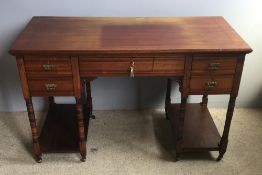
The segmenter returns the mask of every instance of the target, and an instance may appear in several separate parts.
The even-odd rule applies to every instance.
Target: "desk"
[[[41,162],[42,152],[62,152],[70,150],[80,151],[82,161],[86,160],[86,142],[89,119],[92,115],[92,102],[90,86],[90,81],[100,76],[128,76],[132,77],[143,76],[157,76],[168,77],[165,109],[167,118],[169,118],[174,131],[174,138],[176,142],[177,160],[181,152],[189,150],[214,150],[219,151],[218,161],[222,158],[227,149],[229,130],[238,93],[245,56],[251,49],[222,17],[136,18],[106,18],[84,17],[33,17],[25,29],[15,42],[10,51],[16,58],[24,97],[26,102],[32,134],[34,152],[37,161]],[[222,137],[220,136],[208,111],[207,104],[209,94],[229,94],[230,98]],[[48,97],[50,109],[40,136],[37,129],[31,96],[41,96]],[[170,99],[171,79],[176,77],[180,86],[181,98],[181,104],[172,104]],[[55,103],[54,96],[74,96],[76,100],[76,105],[59,105]],[[187,104],[188,95],[204,95],[201,104]]]

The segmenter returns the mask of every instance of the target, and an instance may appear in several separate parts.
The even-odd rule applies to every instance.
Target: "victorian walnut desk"
[[[174,137],[169,139],[175,139],[177,159],[182,151],[196,150],[219,151],[218,161],[222,158],[226,150],[228,142],[228,136],[236,99],[238,93],[245,55],[253,51],[230,26],[222,17],[163,17],[137,18],[113,17],[107,18],[101,17],[33,17],[25,29],[12,46],[10,53],[16,57],[23,93],[26,103],[32,134],[34,152],[37,162],[41,162],[42,152],[80,151],[82,161],[86,160],[86,142],[89,118],[92,117],[92,102],[89,82],[97,77],[126,76],[134,77],[139,76],[159,76],[168,77],[165,109],[167,118],[169,118],[174,131]],[[230,97],[223,134],[220,136],[208,110],[207,103],[209,94],[229,94]],[[49,110],[46,121],[40,135],[36,123],[32,101],[32,96],[43,96],[49,99]],[[171,78],[178,78],[181,92],[181,104],[171,104],[170,96]],[[55,103],[54,96],[74,96],[76,100],[76,105],[63,105]],[[188,95],[203,95],[202,103],[198,104],[187,104]]]

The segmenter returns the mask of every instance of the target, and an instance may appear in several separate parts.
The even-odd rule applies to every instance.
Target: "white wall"
[[[262,54],[262,12],[260,11],[262,4],[260,0],[222,0],[218,1],[202,0],[194,0],[122,0],[25,0],[1,0],[0,5],[0,111],[18,111],[25,110],[25,107],[19,82],[17,70],[14,58],[7,53],[12,43],[25,26],[32,16],[223,16],[250,45],[253,48],[254,52],[248,55],[246,59],[239,96],[237,102],[237,106],[262,106],[262,67],[262,58],[259,58]],[[140,78],[136,79],[124,78],[101,78],[93,82],[93,96],[95,109],[123,109],[142,108],[163,107],[165,88],[165,79],[161,78]],[[227,96],[210,97],[210,105],[216,107],[225,106],[228,100]],[[36,109],[43,109],[44,105],[42,98],[36,98],[34,100]],[[60,98],[59,102],[67,102],[73,100],[66,98]],[[194,97],[189,100],[194,101],[199,100],[199,97]],[[179,97],[177,92],[174,96],[176,102]]]

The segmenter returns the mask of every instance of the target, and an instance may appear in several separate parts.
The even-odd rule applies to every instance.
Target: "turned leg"
[[[78,121],[79,137],[79,148],[81,156],[81,160],[83,163],[86,159],[86,148],[85,133],[85,129],[83,113],[83,106],[81,102],[81,99],[76,99],[76,108]]]
[[[49,106],[51,107],[55,105],[55,100],[53,96],[49,96],[48,99]]]
[[[90,81],[87,81],[85,82],[86,86],[86,97],[87,105],[89,116],[90,118],[95,119],[95,115],[93,115],[93,107],[92,103],[91,90],[91,86]]]
[[[202,102],[199,104],[202,106],[207,106],[208,100],[208,95],[204,94],[202,98]]]
[[[168,114],[168,110],[171,103],[171,96],[170,98],[171,90],[171,80],[169,77],[167,80],[167,89],[166,94],[165,105],[165,109],[166,119],[169,119]]]
[[[185,110],[188,96],[183,96],[183,95],[182,93],[180,108],[180,112],[177,128],[176,149],[176,160],[179,160],[180,154],[182,150],[182,146],[183,132],[184,123],[185,115]]]
[[[219,155],[217,159],[219,162],[223,157],[223,156],[225,153],[227,148],[228,142],[228,137],[231,123],[234,110],[235,105],[236,97],[230,96],[230,98],[227,111],[225,123],[224,128],[223,134],[221,140],[219,144]]]
[[[36,122],[34,111],[33,107],[32,100],[30,97],[29,99],[25,99],[27,108],[28,115],[31,128],[32,135],[33,141],[33,147],[36,160],[39,163],[43,162],[42,161],[41,155],[42,155],[40,148],[39,142],[38,139],[38,134]]]

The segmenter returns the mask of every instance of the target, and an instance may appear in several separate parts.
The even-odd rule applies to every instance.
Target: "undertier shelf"
[[[221,137],[212,118],[208,109],[206,106],[202,106],[198,103],[196,104],[186,104],[186,108],[184,124],[183,133],[182,151],[215,151],[219,150],[218,144],[219,144]],[[180,113],[180,104],[171,104],[169,108],[168,113],[175,136],[174,138],[176,138],[178,123],[178,121]]]
[[[48,113],[40,135],[39,140],[41,148],[42,153],[53,153],[74,152],[79,152],[79,140],[78,127],[76,111],[76,106],[71,104],[55,104],[49,111]],[[85,134],[87,137],[87,132],[88,128],[87,128],[89,120],[88,121],[87,111],[84,107],[84,116],[85,130]]]

